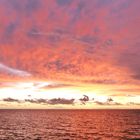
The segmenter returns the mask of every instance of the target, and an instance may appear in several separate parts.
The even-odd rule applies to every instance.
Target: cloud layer
[[[0,82],[0,95],[6,99],[7,103],[11,102],[15,103],[18,102],[14,95],[20,96],[28,94],[30,98],[24,98],[26,101],[22,99],[22,102],[41,104],[58,105],[75,105],[75,103],[82,105],[86,105],[92,103],[96,105],[118,105],[123,104],[122,100],[124,100],[125,104],[131,102],[138,103],[140,88],[139,90],[140,80],[140,44],[139,40],[140,32],[139,28],[140,22],[140,7],[139,9],[140,1],[138,0],[55,0],[26,0],[22,1],[16,0],[0,0]],[[105,98],[102,96],[112,97],[107,100],[98,100],[97,97]],[[50,98],[41,98],[46,95],[50,96],[54,94],[57,95]],[[35,93],[41,93],[34,98],[33,99],[32,95]],[[90,94],[96,95],[93,101],[90,97]]]
[[[88,81],[92,83],[104,84],[125,83],[139,83],[140,67],[139,59],[140,55],[139,44],[139,37],[140,33],[138,29],[139,21],[139,0],[130,1],[128,0],[120,1],[122,0],[114,1],[109,0],[101,1],[96,0],[88,2],[85,0],[69,1],[59,0],[49,1],[41,0],[42,1],[33,0],[29,1],[27,0],[20,2],[16,0],[0,0],[0,18],[1,22],[0,35],[0,64],[1,69],[5,69],[9,74],[27,76],[31,73],[33,77],[37,77],[49,79],[69,80],[71,81],[76,79],[83,82]],[[19,70],[26,70],[22,71]]]

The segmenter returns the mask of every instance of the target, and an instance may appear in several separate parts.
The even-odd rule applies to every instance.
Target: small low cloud
[[[86,95],[82,95],[85,97],[78,99],[80,100],[82,104],[87,104],[85,103],[89,101],[89,97]]]
[[[130,102],[128,103],[126,104],[128,105],[140,105],[140,103]]]
[[[59,98],[52,98],[54,99],[50,99],[47,103],[52,105],[61,104],[67,104],[71,105],[74,104],[75,99],[71,99]]]
[[[95,104],[100,105],[108,105],[106,106],[111,105],[123,105],[123,104],[116,102],[111,98],[109,98],[104,102],[98,101],[94,101]]]
[[[59,98],[54,98],[47,100],[49,99],[45,99],[39,98],[41,99],[26,99],[23,101],[27,102],[39,104],[53,105],[62,104],[70,105],[74,104],[75,99],[71,99]]]
[[[47,99],[43,99],[42,98],[38,99],[26,99],[23,101],[33,103],[40,104],[44,103],[45,105],[47,103]]]
[[[108,98],[107,101],[108,102],[112,102],[114,100],[112,98]]]
[[[104,105],[104,103],[100,101],[94,101],[95,104],[100,105]]]
[[[35,99],[26,99],[22,100],[16,99],[9,97],[7,98],[5,98],[0,101],[4,101],[2,102],[17,103],[19,104],[24,103],[31,103],[35,104],[48,105],[75,105],[79,103],[73,98],[72,99],[60,98],[44,99],[43,98]],[[119,102],[115,102],[112,98],[108,98],[107,100],[103,102],[103,101],[96,100],[92,98],[90,101],[89,97],[87,95],[83,95],[84,97],[79,99],[79,100],[82,104],[80,105],[84,105],[88,103],[92,103],[93,105],[96,104],[94,105],[107,106],[116,106],[125,105],[132,106],[134,105],[139,106],[140,104],[140,103],[136,102],[130,102],[123,104]],[[90,102],[91,100],[93,102]]]
[[[11,98],[10,97],[8,98],[4,98],[3,101],[8,102],[16,102],[20,103],[20,100]]]
[[[76,99],[71,99],[59,98],[45,99],[41,98],[37,99],[28,99],[20,100],[8,97],[9,98],[5,98],[1,101],[7,102],[11,102],[24,103],[28,102],[31,103],[39,104],[52,105],[62,104],[69,105],[73,105],[75,100]]]
[[[104,102],[98,101],[94,101],[95,104],[100,105],[104,105],[108,106],[115,105],[123,105],[123,104],[116,102],[108,103],[110,102]]]

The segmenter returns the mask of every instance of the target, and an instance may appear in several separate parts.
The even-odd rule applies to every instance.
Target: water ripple
[[[83,140],[81,139],[88,140],[140,140],[140,110],[0,110],[0,140]]]

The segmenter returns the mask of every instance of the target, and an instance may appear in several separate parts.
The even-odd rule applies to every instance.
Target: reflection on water
[[[31,140],[29,139],[38,140],[83,140],[81,139],[88,140],[130,140],[136,140],[140,139],[140,110],[0,110],[0,140]]]

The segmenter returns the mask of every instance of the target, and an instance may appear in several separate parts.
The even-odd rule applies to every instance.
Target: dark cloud
[[[47,99],[43,99],[39,98],[41,99],[37,99],[37,102],[40,103],[47,103]]]
[[[125,67],[131,71],[129,72],[131,72],[129,76],[133,79],[136,80],[140,80],[140,60],[139,62],[140,54],[140,49],[139,44],[140,46],[139,42],[138,44],[133,45],[135,44],[131,45],[133,46],[128,46],[124,51],[117,55],[117,60],[116,58],[118,65],[119,65],[123,67]]]
[[[52,31],[55,33],[59,35],[66,35],[70,34],[70,31],[68,29],[59,27],[57,27]]]
[[[54,98],[47,100],[49,99],[41,99],[43,98],[37,99],[30,99],[20,100],[8,97],[9,98],[5,98],[1,100],[5,102],[9,102],[13,103],[11,102],[21,103],[25,103],[27,102],[36,104],[49,105],[59,105],[57,104],[64,105],[73,105],[77,102],[73,102],[75,101],[75,99],[71,99],[59,98]],[[133,102],[129,102],[125,104],[119,103],[120,102],[115,102],[112,98],[108,98],[105,102],[102,102],[97,100],[91,99],[94,100],[92,103],[98,105],[105,106],[126,105],[140,105],[140,103]],[[80,102],[85,105],[89,100],[89,97],[85,95],[84,96],[84,97],[78,100],[82,101]]]
[[[42,98],[38,99],[25,99],[25,102],[27,102],[39,104],[43,104],[50,105],[48,104],[52,105],[61,104],[66,104],[71,105],[69,104],[74,104],[74,100],[76,99],[72,99],[58,98],[54,98],[49,100],[45,99],[40,99]]]
[[[47,100],[45,99],[25,99],[25,102],[35,103],[38,104],[43,104],[41,103],[46,104],[47,104]]]
[[[4,4],[6,6],[10,7],[13,12],[14,10],[18,12],[20,12],[18,13],[25,11],[23,12],[28,13],[28,15],[36,11],[40,8],[41,8],[41,1],[37,0],[25,0],[22,2],[18,0],[13,0],[7,1],[9,0],[3,0],[5,1]]]
[[[82,95],[85,97],[78,99],[80,100],[82,104],[87,104],[85,103],[89,101],[89,97],[86,95]]]
[[[18,23],[16,22],[12,22],[14,23],[10,23],[6,26],[4,36],[4,38],[5,36],[8,41],[9,37],[11,37],[16,30],[18,26]]]
[[[27,30],[27,36],[31,38],[32,39],[42,39],[40,38],[45,37],[41,34],[40,33],[40,29],[36,27],[32,27],[31,30],[30,28],[28,32]]]
[[[8,98],[4,98],[3,101],[8,102],[15,102],[20,103],[20,100],[11,98],[10,97]]]
[[[27,10],[29,12],[33,12],[41,8],[41,1],[37,0],[27,0],[27,2],[25,6],[25,10]]]
[[[97,36],[84,36],[80,38],[79,37],[79,41],[83,42],[81,43],[86,43],[90,45],[93,45],[97,43],[99,39],[98,38]]]
[[[49,99],[51,100],[41,98],[39,99],[26,99],[22,101],[22,100],[15,99],[8,97],[10,98],[5,98],[1,101],[7,102],[11,102],[24,103],[26,102],[38,104],[51,105],[63,104],[64,106],[64,104],[67,105],[73,105],[75,100],[76,99],[69,99],[61,98],[57,98]]]
[[[9,0],[11,1],[7,0],[3,0],[6,2],[4,3],[6,7],[7,6],[11,8],[10,9],[12,8],[12,10],[15,10],[19,12],[23,9],[21,1],[20,3],[19,0]]]
[[[58,59],[58,60],[53,61],[49,62],[46,64],[45,65],[46,68],[53,69],[57,71],[62,71],[60,72],[65,71],[70,71],[74,70],[76,66],[73,64],[68,64],[63,62],[65,61],[61,60]]]
[[[14,35],[16,32],[18,28],[19,24],[17,21],[11,21],[11,22],[5,25],[2,37],[1,38],[0,43],[5,44],[11,43],[10,44],[14,43],[15,37],[15,35]]]
[[[73,1],[74,0],[56,0],[57,4],[61,6],[63,6],[71,4]]]
[[[45,43],[47,40],[47,43],[51,45],[57,43],[61,41],[63,37],[64,39],[65,35],[65,34],[62,33],[57,31],[58,30],[55,30],[51,32],[43,32],[41,28],[39,27],[33,27],[29,29],[28,29],[27,33],[26,33],[28,37],[29,37],[33,40],[31,41],[36,41],[37,43],[41,41],[41,42]],[[38,39],[36,40],[33,39]]]
[[[60,35],[54,34],[53,35],[49,35],[47,38],[48,42],[52,44],[55,43],[59,43],[57,42],[61,41],[61,39],[62,39]]]
[[[34,99],[26,99],[23,101],[33,103],[38,103],[38,101]]]
[[[132,75],[131,77],[137,80],[140,80],[140,74],[134,74],[136,75]],[[140,70],[140,69],[139,68],[139,70]]]
[[[114,102],[113,105],[123,105],[123,104],[118,102]]]
[[[72,99],[58,98],[54,98],[49,100],[48,101],[47,103],[52,105],[61,104],[68,104],[73,105],[75,100],[76,99]]]
[[[62,42],[62,39],[67,39],[71,40],[72,38],[71,34],[66,31],[64,30],[66,29],[58,28],[52,29],[52,31],[50,32],[46,31],[45,33],[40,27],[33,27],[30,29],[28,29],[27,33],[26,33],[28,37],[30,37],[32,40],[37,42],[37,43],[41,41],[41,42],[46,43],[46,40],[49,45],[50,45],[58,43],[60,43],[61,40]],[[36,39],[38,40],[33,40]]]
[[[101,8],[101,7],[109,5],[113,3],[113,1],[115,2],[115,0],[102,0],[97,0],[96,3],[97,8]]]
[[[86,3],[82,1],[79,1],[81,2],[77,3],[75,10],[72,11],[72,15],[73,13],[70,23],[72,23],[72,25],[77,22],[79,22],[77,21],[81,18],[82,20],[82,12],[84,8],[86,5]]]
[[[112,12],[118,13],[123,11],[124,10],[128,9],[129,7],[132,3],[132,1],[130,0],[125,0],[123,1],[118,3],[117,5],[118,6],[113,9],[112,8]],[[113,1],[115,0],[111,0]]]
[[[114,100],[112,98],[108,98],[107,101],[108,102],[112,102]]]

